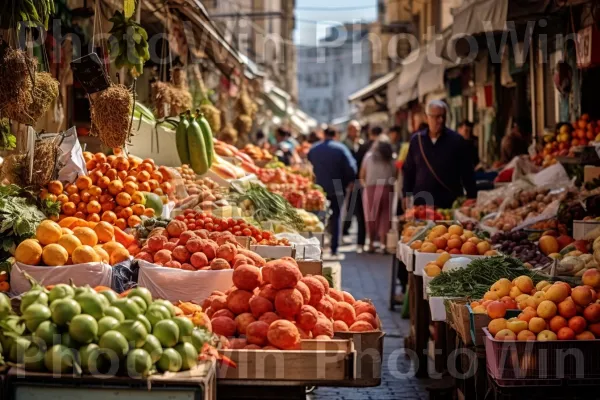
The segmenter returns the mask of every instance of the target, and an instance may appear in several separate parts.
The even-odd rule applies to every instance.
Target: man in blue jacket
[[[412,198],[415,205],[430,205],[441,208],[451,208],[456,198],[465,195],[469,198],[475,198],[477,193],[474,175],[474,167],[470,145],[463,137],[445,126],[448,109],[445,103],[437,99],[428,104],[426,111],[428,128],[416,133],[411,139],[408,155],[403,166],[404,179],[402,192],[405,200]]]
[[[356,163],[347,147],[335,140],[337,133],[334,129],[330,128],[325,130],[325,139],[315,144],[308,153],[308,159],[313,166],[313,170],[316,178],[316,183],[323,187],[331,204],[332,214],[330,218],[331,234],[331,252],[333,256],[337,255],[340,232],[340,222],[341,208],[343,208],[346,191],[353,183],[356,177],[357,169]]]

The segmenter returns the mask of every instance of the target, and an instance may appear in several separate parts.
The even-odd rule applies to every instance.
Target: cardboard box
[[[268,259],[276,259],[284,257],[290,257],[295,258],[295,248],[292,246],[277,246],[255,245],[251,245],[250,250],[256,253],[262,257]]]
[[[317,260],[306,260],[302,261],[297,261],[300,270],[303,276],[310,275],[323,275],[323,261]]]
[[[251,237],[247,236],[235,236],[236,240],[244,249],[250,249]]]
[[[362,387],[373,387],[381,385],[381,377],[383,358],[383,344],[385,333],[380,331],[375,331],[371,332],[335,332],[334,337],[352,340],[356,354],[356,365],[355,378],[352,382],[351,386]]]

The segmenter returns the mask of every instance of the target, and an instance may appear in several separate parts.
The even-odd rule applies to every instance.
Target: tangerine
[[[85,219],[86,215],[82,212],[81,211],[77,211],[74,216],[76,218],[81,219]]]
[[[164,182],[161,184],[161,188],[164,193],[169,194],[173,192],[174,188],[171,184],[170,182]]]
[[[90,177],[88,176],[82,175],[84,176],[79,176],[76,181],[76,185],[79,190],[83,190],[87,189],[92,185],[92,181]]]
[[[103,212],[107,211],[111,211],[114,210],[115,206],[115,204],[114,200],[110,199],[112,200],[102,203],[101,202]]]
[[[142,182],[138,184],[139,191],[146,192],[150,192],[150,184],[149,186],[148,182]]]
[[[107,156],[107,163],[109,163],[114,169],[113,164],[114,162],[117,157],[117,156],[113,154],[114,155],[111,155]]]
[[[140,224],[141,224],[141,218],[136,215],[133,215],[129,217],[127,221],[129,227],[133,228],[134,227]]]
[[[79,194],[78,193],[74,193],[69,195],[69,201],[70,201],[76,205],[77,205],[80,203],[81,199]]]
[[[92,181],[92,185],[93,183],[95,185],[102,176],[103,178],[103,175],[101,171],[96,169],[90,173],[90,177]]]
[[[116,226],[122,230],[126,229],[127,228],[127,224],[125,219],[121,218],[118,218],[115,223],[115,227]]]
[[[151,218],[155,216],[155,210],[151,208],[146,208],[143,215],[147,217]]]
[[[145,170],[141,170],[137,175],[137,180],[140,182],[147,182],[149,179],[150,181],[150,174],[149,172]]]
[[[137,181],[137,180],[136,176],[130,175],[126,178],[125,178],[124,182],[132,182],[136,183]]]
[[[132,197],[137,190],[138,190],[138,186],[135,182],[131,181],[126,181],[123,186],[123,190],[130,195],[132,195]]]
[[[127,219],[133,215],[133,211],[131,207],[124,207],[119,214],[119,217],[122,218]]]
[[[153,191],[158,188],[159,188],[159,184],[158,181],[154,180],[155,179],[151,179],[148,181],[149,187],[150,185],[150,190]]]
[[[100,197],[102,194],[102,190],[100,187],[96,186],[91,186],[88,190],[91,195],[93,196]]]
[[[63,186],[61,182],[57,180],[55,180],[48,183],[48,192],[52,193],[53,194],[58,195],[62,194],[63,190]]]
[[[69,216],[73,216],[76,212],[76,204],[72,202],[67,202],[62,205],[62,210],[65,215]]]
[[[102,189],[106,189],[110,183],[111,182],[109,178],[105,176],[103,176],[98,180],[97,185]]]
[[[131,206],[131,210],[132,209],[134,215],[139,216],[143,215],[145,208],[142,204],[135,204]]]
[[[123,182],[117,179],[118,180],[114,180],[109,184],[107,189],[109,193],[113,195],[113,196],[117,196],[119,193],[123,191]]]
[[[105,177],[106,176],[112,181],[118,178],[117,172],[115,169],[111,168],[105,173]]]
[[[101,212],[102,208],[99,202],[94,200],[91,200],[87,205],[86,210],[88,214],[97,213]]]
[[[93,153],[86,151],[84,151],[83,154],[84,161],[86,161],[86,162],[93,159],[94,157]]]
[[[140,165],[138,168],[139,171],[145,171],[149,173],[151,173],[153,170],[154,172],[154,165],[149,162],[148,160],[144,160]]]
[[[65,188],[66,192],[70,195],[74,194],[78,194],[79,190],[76,185],[72,184],[68,184]]]
[[[94,159],[98,162],[101,163],[105,163],[107,160],[107,158],[105,154],[101,153],[97,153],[94,155]]]
[[[98,169],[105,175],[110,168],[110,164],[106,163],[103,163],[99,165]]]
[[[154,190],[153,193],[159,196],[163,196],[164,194],[163,190],[160,188],[158,188]]]
[[[119,156],[113,161],[111,165],[116,169],[119,171],[127,171],[129,168],[129,161],[126,157],[122,156]]]
[[[145,197],[142,192],[136,191],[131,197],[131,201],[136,204],[140,204],[145,205],[146,201]]]
[[[96,168],[97,162],[95,160],[91,160],[86,162],[86,167],[88,171],[94,170]]]
[[[83,190],[80,194],[81,201],[84,203],[88,203],[90,201],[91,195],[88,190]]]
[[[124,170],[122,171],[118,171],[117,175],[119,179],[121,179],[123,182],[128,176],[128,171]]]
[[[87,220],[87,221],[92,222],[98,222],[100,221],[100,217],[98,213],[92,213],[88,215]]]
[[[163,182],[164,178],[161,172],[159,171],[152,171],[151,174],[151,178],[161,183]]]
[[[110,224],[114,224],[117,219],[117,217],[115,213],[109,210],[105,211],[104,211],[101,217],[101,220],[106,222]]]
[[[116,202],[121,206],[125,207],[130,205],[131,203],[131,197],[128,193],[122,192],[116,196]]]

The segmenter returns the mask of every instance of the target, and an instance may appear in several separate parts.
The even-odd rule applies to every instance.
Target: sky
[[[362,20],[369,22],[375,20],[377,16],[377,0],[296,0],[296,28],[294,39],[296,44],[311,46],[316,45],[319,39],[325,36],[326,32],[328,26],[334,25],[345,22],[357,22]]]

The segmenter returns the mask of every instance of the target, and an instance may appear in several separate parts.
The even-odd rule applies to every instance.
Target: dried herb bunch
[[[13,119],[24,124],[33,125],[42,117],[56,99],[58,97],[59,89],[59,85],[57,80],[53,78],[51,74],[44,72],[39,72],[35,74],[35,81],[33,86],[32,101],[28,107],[20,112],[18,115],[14,115]]]
[[[113,84],[107,89],[99,93],[97,98],[91,102],[91,117],[92,125],[94,129],[93,133],[98,135],[101,141],[107,146],[113,148],[122,148],[128,138],[133,105],[133,95],[125,86]]]
[[[25,109],[26,111],[33,101],[32,88],[33,90],[33,78],[36,72],[37,64],[37,60],[28,56],[24,51],[17,49],[6,47],[0,60],[0,99],[0,114],[4,117],[11,119],[16,119]]]

